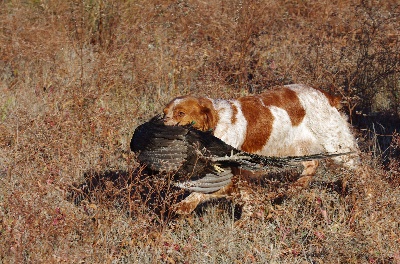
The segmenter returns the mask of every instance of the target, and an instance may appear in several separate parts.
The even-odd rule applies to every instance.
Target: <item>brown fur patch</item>
[[[270,136],[274,119],[269,107],[270,106],[275,106],[284,109],[288,114],[291,120],[293,126],[299,125],[302,121],[306,113],[299,100],[295,92],[286,88],[277,90],[269,91],[256,96],[250,96],[239,98],[242,108],[243,113],[248,123],[247,129],[246,138],[241,148],[242,150],[253,153],[261,150],[268,140]]]
[[[263,106],[261,102],[259,97],[255,96],[248,96],[237,99],[240,101],[243,114],[247,121],[247,125],[246,138],[244,142],[241,147],[242,150],[247,152],[254,153],[262,149],[262,148],[268,140],[272,129],[273,120],[273,116],[271,112],[267,107]]]
[[[231,102],[230,103],[233,113],[232,112],[231,123],[234,124],[235,124],[237,120],[237,116],[238,110],[236,106]]]
[[[288,114],[291,120],[293,126],[299,125],[302,121],[306,113],[305,109],[302,106],[297,96],[296,92],[293,91],[287,88],[282,88],[284,89],[275,90],[264,93],[260,95],[263,101],[266,106],[275,106],[284,109]]]
[[[213,104],[211,100],[206,98],[199,98],[199,100],[201,108],[201,114],[202,114],[204,118],[203,131],[212,130],[214,130],[219,120],[218,114],[216,110],[214,108]]]

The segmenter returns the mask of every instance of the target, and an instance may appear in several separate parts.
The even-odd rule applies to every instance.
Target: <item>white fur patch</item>
[[[236,100],[226,101],[228,100],[213,100],[213,105],[216,111],[218,112],[219,120],[214,132],[214,135],[219,138],[226,143],[236,148],[240,148],[244,142],[246,134],[247,122],[243,114],[240,103]],[[237,109],[236,118],[233,117],[234,112],[230,103],[236,106]],[[232,124],[232,119],[236,119],[236,122]]]
[[[358,147],[356,141],[350,130],[350,128],[346,118],[334,107],[330,105],[329,101],[323,93],[310,87],[302,85],[289,85],[288,88],[296,92],[299,99],[306,112],[302,125],[307,128],[315,140],[314,144],[315,148],[311,154],[321,151],[335,153],[347,152],[351,151],[358,152]],[[335,160],[347,162],[348,156],[334,158]],[[353,167],[354,160],[349,160],[348,167]],[[306,133],[303,129],[302,133]]]
[[[288,114],[284,109],[274,106],[270,106],[269,108],[274,118],[272,129],[269,140],[258,153],[259,154],[269,156],[287,156],[300,155],[323,152],[321,147],[317,148],[314,143],[316,141],[310,130],[302,123],[297,126],[292,126],[291,120]]]

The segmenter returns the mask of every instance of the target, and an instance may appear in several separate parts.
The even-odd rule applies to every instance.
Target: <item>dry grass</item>
[[[356,110],[400,112],[400,80],[399,4],[395,1],[273,1],[269,0],[171,1],[63,1],[11,0],[0,3],[0,263],[233,263],[400,263],[400,208],[398,136],[394,137],[390,162],[385,167],[368,151],[363,158],[365,170],[370,172],[370,177],[334,168],[320,168],[315,184],[293,196],[277,201],[264,200],[269,191],[285,188],[287,182],[268,181],[266,185],[255,185],[262,204],[258,217],[239,228],[234,228],[235,206],[229,203],[208,206],[190,219],[176,219],[167,208],[180,193],[165,191],[165,180],[146,177],[129,149],[129,142],[135,127],[160,111],[165,103],[176,95],[190,93],[226,98],[260,91],[274,84],[303,82],[344,96],[346,109],[352,117]],[[70,196],[70,187],[89,183],[83,200],[76,204]]]

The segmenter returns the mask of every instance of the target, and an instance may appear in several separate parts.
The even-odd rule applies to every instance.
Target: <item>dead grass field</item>
[[[176,192],[165,193],[165,180],[146,177],[128,147],[134,128],[161,111],[164,104],[175,96],[188,93],[226,98],[262,91],[275,84],[303,83],[342,95],[345,100],[344,109],[354,120],[356,113],[383,112],[399,115],[400,100],[400,17],[398,1],[348,0],[326,1],[274,0],[229,0],[207,1],[188,0],[162,1],[156,0],[118,1],[0,0],[0,263],[400,263],[400,194],[399,135],[393,137],[388,160],[382,164],[374,139],[355,129],[363,149],[363,164],[370,177],[326,165],[320,168],[314,183],[308,188],[279,201],[267,199],[268,193],[285,189],[295,173],[288,172],[281,182],[268,178],[261,184],[254,183],[254,190],[259,194],[260,208],[256,218],[239,228],[233,227],[238,208],[226,201],[205,206],[190,218],[180,219],[169,213],[168,207],[178,196]],[[80,197],[70,195],[74,187],[86,190]]]

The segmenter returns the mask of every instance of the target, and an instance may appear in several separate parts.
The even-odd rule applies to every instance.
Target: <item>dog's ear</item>
[[[217,124],[218,120],[218,115],[216,110],[215,109],[211,100],[206,98],[200,98],[199,101],[201,108],[201,113],[204,119],[203,121],[203,125],[202,130],[205,131],[214,130]]]

